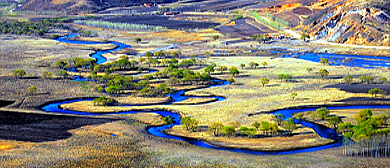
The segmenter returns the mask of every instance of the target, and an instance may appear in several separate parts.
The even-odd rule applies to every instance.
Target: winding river
[[[334,130],[321,125],[300,120],[293,120],[297,123],[313,129],[322,137],[335,140],[335,142],[328,145],[288,151],[274,152],[269,152],[255,151],[243,149],[230,148],[215,146],[209,144],[203,141],[195,139],[179,137],[163,133],[163,130],[167,129],[180,124],[180,116],[179,114],[167,111],[152,111],[153,112],[165,117],[169,115],[174,118],[175,123],[171,125],[156,126],[147,128],[149,133],[155,136],[171,139],[185,141],[191,144],[206,148],[221,150],[251,154],[270,155],[290,154],[297,153],[316,151],[331,148],[338,147],[342,145],[341,139]],[[90,101],[94,98],[86,98],[84,99],[77,99],[51,103],[42,107],[42,110],[47,112],[71,114],[82,115],[114,115],[125,114],[142,113],[141,111],[131,111],[107,113],[90,113],[60,109],[60,105],[80,101]],[[386,57],[358,56],[350,56],[346,59],[341,55],[331,54],[332,58],[340,58],[340,60],[346,60],[352,64],[341,64],[347,66],[352,65],[356,66],[356,64],[364,62],[363,67],[370,68],[379,66],[382,67],[389,67],[390,58]],[[130,47],[131,46],[116,42],[94,42],[71,40],[68,39],[74,37],[78,34],[74,34],[66,36],[55,39],[60,42],[79,44],[113,44],[119,46],[113,49],[100,51],[96,51],[96,53],[91,55],[91,57],[96,58],[98,65],[107,61],[102,55],[103,54]],[[283,114],[286,119],[291,118],[293,113],[296,113],[316,110],[316,108],[308,108],[304,109],[293,109],[279,110],[270,114]],[[352,106],[326,107],[329,109],[355,109],[378,108],[390,108],[390,105],[369,105],[365,106]],[[172,102],[166,103],[169,104],[179,102],[191,97],[200,97],[198,96],[185,96],[185,91],[178,91],[168,95],[174,98]],[[324,55],[307,53],[309,54],[297,54],[301,57],[294,57],[316,62],[319,62],[319,59],[324,57]],[[215,80],[218,84],[210,86],[208,87],[217,87],[230,84],[228,82],[220,80]],[[217,96],[213,96],[218,101],[222,101],[226,98]],[[76,77],[76,80],[80,81],[85,80],[85,78]],[[292,55],[287,55],[284,57],[292,57]],[[149,113],[150,111],[144,111],[143,113]],[[336,61],[334,64],[339,65]],[[334,61],[338,59],[330,59]]]

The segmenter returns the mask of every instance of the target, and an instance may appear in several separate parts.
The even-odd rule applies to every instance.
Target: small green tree
[[[293,101],[294,101],[295,97],[299,96],[298,95],[297,92],[292,92],[294,93],[290,93],[292,94],[290,95]]]
[[[229,72],[233,77],[237,75],[239,75],[239,70],[235,67],[231,67],[229,70]]]
[[[321,118],[323,120],[330,114],[330,110],[326,109],[328,108],[323,107],[318,109],[315,111],[317,117]]]
[[[66,61],[60,60],[61,61],[57,61],[55,64],[55,67],[62,69],[63,69],[68,66],[68,63]]]
[[[329,75],[329,72],[325,69],[320,69],[318,72],[319,76],[322,78],[323,78]]]
[[[357,122],[358,123],[362,123],[366,121],[371,118],[373,114],[371,109],[366,109],[362,110],[357,114],[354,117],[354,118]]]
[[[309,73],[314,70],[313,69],[312,67],[307,67],[306,69],[308,72]]]
[[[37,88],[35,86],[31,86],[27,89],[27,93],[32,95],[36,93],[37,92]]]
[[[385,77],[381,77],[378,79],[378,83],[383,84],[387,83],[388,81],[389,80]]]
[[[260,83],[261,83],[263,87],[267,84],[269,83],[269,79],[265,77],[261,77],[263,78],[260,78]]]
[[[310,35],[306,33],[305,33],[301,34],[300,40],[301,39],[303,41],[307,41],[305,40],[310,39]]]
[[[263,62],[262,65],[264,67],[265,67],[269,64],[267,62]]]
[[[240,64],[241,69],[244,69],[246,65],[243,63]]]
[[[48,71],[42,71],[42,78],[46,79],[52,77],[52,73]]]
[[[252,123],[252,126],[256,128],[257,130],[260,126],[260,123],[256,121],[257,122]]]
[[[227,80],[230,84],[231,82],[231,84],[235,82],[235,81],[233,77],[229,77]]]
[[[61,70],[57,72],[57,76],[60,76],[58,77],[64,78],[68,77],[68,75],[67,71]]]
[[[210,124],[208,128],[212,133],[213,131],[213,135],[215,136],[218,136],[220,131],[223,129],[224,125],[222,123],[218,122],[214,122]]]
[[[286,117],[282,114],[276,114],[274,115],[278,125],[281,125],[281,123],[285,118]]]
[[[324,65],[329,65],[329,60],[326,58],[321,58],[320,61],[321,64]]]
[[[24,70],[20,69],[15,69],[17,70],[13,70],[12,75],[18,78],[21,78],[26,75],[26,72]]]
[[[372,89],[370,89],[368,93],[372,95],[373,97],[377,97],[375,96],[381,92],[380,89],[376,88]]]
[[[217,39],[218,41],[219,37],[218,35],[214,35],[213,37],[212,35],[212,39],[216,41]]]
[[[223,130],[228,137],[232,136],[235,132],[235,127],[233,126],[225,126],[224,125]]]
[[[338,124],[342,122],[341,118],[337,116],[333,115],[335,116],[330,116],[325,118],[325,122],[326,120],[330,125],[334,126],[332,127],[337,130],[337,128]]]
[[[210,58],[211,54],[209,51],[207,51],[205,52],[206,58]]]
[[[208,75],[212,75],[210,74],[215,71],[214,66],[208,65],[210,66],[208,66],[204,69],[204,73],[205,71]]]
[[[294,119],[292,118],[291,118],[287,119],[288,120],[282,122],[281,126],[288,131],[289,131],[290,135],[295,129],[296,131],[297,127],[295,123],[294,124]]]
[[[352,83],[353,79],[353,76],[349,75],[345,75],[347,76],[344,76],[343,80],[348,84]]]
[[[262,130],[264,135],[268,135],[268,131],[270,130],[270,123],[266,121],[261,121],[260,125],[260,129]]]
[[[165,116],[167,117],[162,117],[163,122],[167,125],[173,126],[171,125],[175,123],[175,122],[173,117],[169,115]]]
[[[142,58],[142,57],[137,60],[142,64],[145,60],[145,58]]]
[[[142,41],[142,39],[138,37],[137,36],[134,40],[134,42],[138,43],[137,44]]]
[[[149,51],[148,50],[145,54],[145,55],[147,58],[151,58],[153,55],[153,53]]]

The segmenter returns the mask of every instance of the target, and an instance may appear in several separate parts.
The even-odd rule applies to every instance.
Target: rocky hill
[[[386,0],[288,0],[286,1],[279,1],[270,6],[265,6],[261,8],[254,9],[264,16],[273,16],[269,19],[279,18],[289,24],[290,29],[296,30],[296,31],[301,33],[305,32],[309,33],[312,38],[310,39],[319,40],[317,39],[340,43],[366,45],[381,45],[390,46],[390,1]]]
[[[371,45],[383,45],[390,46],[390,2],[388,1],[377,0],[365,1],[347,0],[349,1],[341,1],[330,5],[324,9],[310,23],[306,28],[311,35],[317,39],[322,39],[333,42],[352,44]]]

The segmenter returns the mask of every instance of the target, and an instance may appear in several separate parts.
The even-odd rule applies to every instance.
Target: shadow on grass
[[[36,114],[28,113],[14,112],[0,111],[0,139],[22,141],[37,142],[54,141],[71,137],[72,135],[69,130],[78,128],[83,126],[97,124],[102,124],[115,121],[118,119],[98,118],[66,116],[46,114]]]

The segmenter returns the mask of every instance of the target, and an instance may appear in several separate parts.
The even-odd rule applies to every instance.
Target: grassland
[[[215,136],[210,132],[206,131],[202,131],[196,132],[189,131],[184,128],[180,126],[176,126],[163,132],[172,135],[183,137],[188,137],[205,141],[213,145],[231,148],[247,149],[251,150],[266,151],[285,151],[303,148],[325,145],[335,141],[328,139],[319,137],[313,130],[309,128],[301,127],[293,132],[294,136],[280,136],[268,137],[254,138],[250,138],[243,136],[238,135],[234,137],[228,137],[223,135]],[[253,136],[255,137],[262,136],[257,134]]]
[[[238,121],[243,126],[250,126],[255,121],[272,121],[272,116],[266,113],[272,110],[288,107],[324,104],[342,104],[341,100],[356,97],[368,98],[372,96],[365,93],[352,93],[334,88],[327,88],[326,86],[342,83],[344,75],[352,75],[356,78],[361,75],[369,75],[389,78],[388,69],[369,69],[325,66],[320,64],[296,59],[274,58],[275,54],[262,57],[252,57],[244,56],[259,43],[251,41],[238,42],[227,46],[222,42],[233,40],[243,40],[238,38],[234,39],[212,29],[206,29],[195,32],[172,30],[165,32],[142,32],[95,28],[77,25],[76,27],[92,30],[98,34],[98,41],[109,40],[123,42],[130,45],[138,52],[145,52],[152,49],[173,44],[178,44],[184,55],[204,55],[205,51],[234,51],[237,57],[212,57],[207,59],[208,63],[214,62],[218,65],[234,66],[239,67],[242,62],[248,66],[249,62],[268,63],[265,67],[239,69],[241,74],[234,78],[235,82],[231,85],[212,88],[196,89],[185,94],[202,96],[217,95],[224,96],[226,100],[217,102],[195,105],[187,105],[208,100],[196,98],[187,100],[180,105],[160,105],[125,107],[94,107],[92,102],[80,102],[63,105],[66,109],[91,112],[113,112],[135,110],[158,110],[163,109],[176,112],[200,121],[200,126],[205,126],[216,121],[227,125],[232,121]],[[69,137],[59,140],[36,143],[8,140],[0,141],[0,161],[4,167],[90,167],[98,165],[104,167],[170,167],[344,167],[371,166],[386,167],[390,166],[389,159],[367,158],[350,158],[342,155],[342,150],[338,148],[299,154],[275,156],[261,156],[201,148],[184,142],[151,136],[146,130],[149,125],[162,125],[160,116],[153,113],[141,113],[129,115],[117,115],[103,116],[122,120],[107,123],[89,124],[72,128],[68,133]],[[38,77],[43,70],[56,71],[52,66],[55,61],[72,57],[80,57],[87,58],[94,46],[63,46],[52,40],[21,36],[13,37],[0,36],[4,39],[0,41],[3,53],[0,62],[0,74],[7,77],[0,78],[1,85],[8,89],[1,89],[1,99],[16,100],[19,108],[37,109],[41,104],[47,101],[78,97],[94,97],[102,95],[92,90],[94,83],[83,83],[67,80],[52,79],[46,80]],[[221,146],[250,148],[260,150],[281,150],[328,144],[330,140],[323,139],[307,128],[300,128],[295,136],[290,137],[256,138],[235,137],[229,138],[213,137],[207,132],[194,133],[186,132],[180,127],[176,127],[169,133],[202,139]],[[281,46],[296,49],[330,51],[329,46],[319,46],[300,42],[292,43],[283,41],[269,44],[261,44],[265,47]],[[143,102],[166,102],[166,98],[150,100],[122,97],[122,102],[139,104]],[[17,79],[9,76],[13,69],[25,69],[31,78]],[[322,79],[314,72],[324,68],[330,72],[330,76]],[[39,87],[36,95],[26,95],[26,88],[32,85]],[[289,82],[281,81],[277,77],[282,72],[293,76]],[[334,49],[346,53],[360,53],[360,51],[345,47]],[[231,75],[214,72],[213,77],[227,79]],[[269,78],[270,82],[263,87],[259,80],[262,76]],[[376,52],[361,50],[365,52],[379,54],[389,52],[381,49]],[[136,37],[142,38],[142,43],[133,42]],[[213,35],[219,35],[221,39],[211,40]],[[298,94],[294,99],[290,96],[294,91]],[[6,128],[10,125],[0,123],[1,128]],[[247,116],[258,112],[265,112],[259,115]],[[314,68],[311,72],[306,71],[308,67]],[[337,112],[343,115],[350,112]],[[115,55],[110,58],[115,59],[119,55]],[[300,142],[295,145],[290,142]]]
[[[169,140],[152,136],[145,131],[146,125],[126,119],[126,122],[120,121],[98,125],[85,126],[75,129],[69,131],[74,135],[67,139],[57,141],[38,143],[7,141],[2,141],[3,144],[15,144],[16,148],[0,152],[0,159],[2,166],[9,167],[21,167],[25,166],[48,167],[89,167],[99,165],[104,167],[106,166],[125,167],[129,165],[133,167],[353,167],[362,166],[373,167],[371,166],[385,167],[390,164],[388,159],[369,158],[347,157],[341,155],[341,150],[336,149],[291,155],[255,155],[207,149],[198,147],[174,140]],[[115,137],[110,134],[120,135]]]

